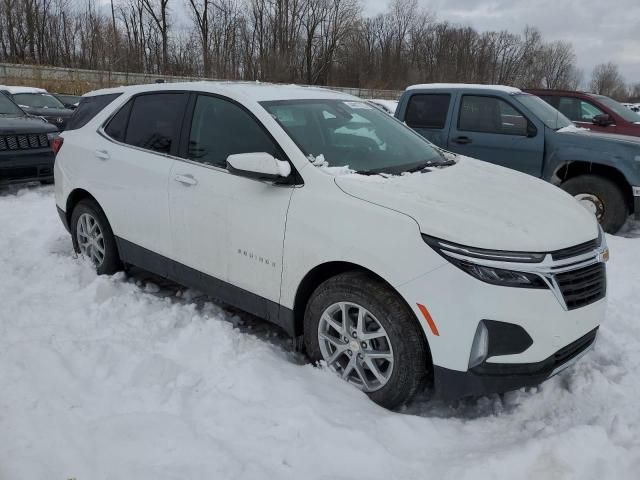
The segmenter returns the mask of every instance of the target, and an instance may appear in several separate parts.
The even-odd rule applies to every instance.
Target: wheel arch
[[[604,177],[612,181],[620,188],[623,193],[630,212],[634,213],[634,203],[632,187],[622,172],[613,166],[597,163],[585,161],[567,161],[557,168],[553,177],[555,181],[553,183],[561,184],[570,179],[583,175],[591,175]]]
[[[294,317],[294,336],[301,336],[304,332],[304,317],[306,306],[313,293],[320,284],[329,279],[337,275],[348,272],[362,272],[367,274],[386,285],[389,289],[395,293],[411,314],[417,323],[427,350],[429,366],[433,366],[433,360],[428,339],[421,324],[419,319],[404,297],[387,281],[383,277],[371,270],[355,263],[344,261],[331,261],[316,266],[307,273],[299,284],[295,294],[293,311]]]

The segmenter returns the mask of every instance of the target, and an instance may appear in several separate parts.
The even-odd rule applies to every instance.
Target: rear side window
[[[126,130],[133,101],[131,100],[115,114],[109,122],[105,129],[105,133],[112,138],[120,142],[124,142]]]
[[[78,129],[86,125],[91,120],[101,111],[114,100],[122,94],[119,93],[99,95],[88,97],[83,97],[68,122],[66,127],[66,131]]]
[[[416,94],[411,96],[407,109],[406,118],[407,125],[413,128],[424,128],[443,129],[445,125],[450,103],[450,94]]]
[[[124,137],[124,143],[149,150],[162,153],[172,153],[177,149],[178,137],[180,127],[187,101],[188,95],[184,93],[156,93],[140,95],[134,99]]]

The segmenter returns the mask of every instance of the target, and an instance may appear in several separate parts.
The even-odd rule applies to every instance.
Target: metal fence
[[[170,82],[200,81],[204,80],[223,81],[219,79],[208,79],[200,77],[172,76],[136,73],[117,72],[31,65],[13,64],[0,64],[0,85],[9,85],[32,86],[43,88],[53,92],[75,94],[82,94],[95,89],[126,85],[143,84],[153,83],[159,79]],[[349,87],[329,86],[327,88],[364,98],[375,98],[393,100],[397,100],[402,92],[397,90],[371,89]]]

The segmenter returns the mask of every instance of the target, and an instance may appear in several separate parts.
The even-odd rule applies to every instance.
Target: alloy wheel
[[[351,302],[339,302],[328,307],[321,316],[318,326],[318,337],[321,354],[329,366],[345,380],[368,393],[378,390],[388,383],[392,375],[394,363],[392,346],[388,334],[374,315],[362,306]]]
[[[589,193],[579,193],[581,194],[576,194],[574,198],[584,207],[589,211],[594,214],[599,221],[601,221],[604,215],[604,211],[605,209],[604,204],[600,198],[596,195]]]
[[[78,219],[76,227],[76,238],[80,252],[84,257],[89,258],[96,267],[100,267],[104,261],[105,255],[105,246],[103,233],[99,224],[95,217],[88,213],[83,213]]]

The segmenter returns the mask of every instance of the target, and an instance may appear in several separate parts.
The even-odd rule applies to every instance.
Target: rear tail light
[[[51,147],[55,155],[56,154],[57,154],[61,148],[64,140],[63,137],[58,136],[54,138],[53,138],[51,142]]]

